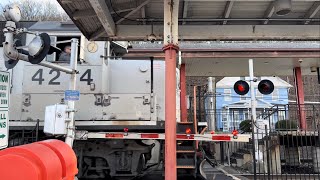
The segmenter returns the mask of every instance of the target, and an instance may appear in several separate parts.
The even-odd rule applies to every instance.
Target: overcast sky
[[[1,0],[0,2],[1,6],[3,6],[7,4],[8,4],[8,0]]]

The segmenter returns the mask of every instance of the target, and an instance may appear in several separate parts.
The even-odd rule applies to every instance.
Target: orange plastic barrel
[[[78,171],[77,166],[77,162],[75,154],[72,149],[68,145],[61,141],[55,140],[46,140],[48,141],[43,141],[26,145],[10,148],[0,151],[0,166],[1,172],[0,179],[3,180],[73,180]]]
[[[25,157],[20,155],[12,154],[8,154],[6,155],[2,155],[0,158],[0,168],[3,169],[1,175],[1,179],[6,180],[17,180],[21,179],[26,180],[39,180],[44,176],[41,174],[41,170],[36,164],[32,158]]]
[[[41,144],[36,144],[31,144],[10,148],[0,151],[0,164],[1,174],[0,176],[1,180],[62,180],[62,168],[60,160],[54,151],[47,147]]]
[[[65,180],[74,180],[75,175],[78,173],[77,164],[77,160],[76,156],[74,152],[70,147],[70,146],[63,142],[58,140],[48,140],[39,142],[38,143],[46,146],[53,150],[59,158],[62,166],[62,178]]]

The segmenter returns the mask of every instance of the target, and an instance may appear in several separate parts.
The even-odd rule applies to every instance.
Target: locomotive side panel
[[[144,117],[148,115],[150,120],[164,121],[164,111],[165,107],[164,102],[164,61],[154,61],[153,66],[153,82],[151,79],[151,61],[145,60],[111,60],[110,63],[110,90],[111,94],[117,94],[121,96],[121,94],[126,94],[125,97],[122,97],[123,104],[122,109],[126,109],[126,113],[133,110],[132,114],[135,114],[137,120],[148,120]],[[109,111],[118,111],[116,106],[111,106]],[[153,83],[153,93],[151,93],[151,86]],[[133,102],[134,98],[137,102]],[[127,97],[131,95],[131,98]],[[144,116],[140,116],[143,114]]]

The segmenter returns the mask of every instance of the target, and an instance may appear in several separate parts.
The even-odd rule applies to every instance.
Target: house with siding
[[[239,129],[239,124],[244,120],[251,119],[250,108],[251,106],[250,91],[245,95],[242,96],[237,94],[236,93],[233,88],[236,81],[240,80],[249,80],[248,77],[225,77],[216,83],[216,123],[217,129],[222,131],[229,132],[235,129]],[[288,83],[278,77],[262,77],[256,82],[254,82],[255,92],[257,103],[257,118],[262,117],[266,112],[273,108],[285,108],[284,105],[288,104],[288,91],[292,86]],[[265,79],[271,80],[274,84],[275,88],[272,94],[264,95],[259,92],[257,88],[259,81]],[[286,119],[286,110],[284,110],[272,115],[268,118],[270,121],[270,125],[274,126],[277,121]]]

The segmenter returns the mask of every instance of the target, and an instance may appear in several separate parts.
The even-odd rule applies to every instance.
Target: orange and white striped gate
[[[146,139],[152,139],[165,140],[165,134],[163,133],[146,133],[124,132],[96,132],[80,131],[76,131],[76,138],[77,140],[98,139],[130,139],[134,140],[139,139],[143,140]],[[235,134],[237,135],[231,134],[177,134],[176,136],[177,140],[204,141],[216,141],[221,142],[219,141],[240,142],[248,142],[251,137],[251,135],[243,134]]]

